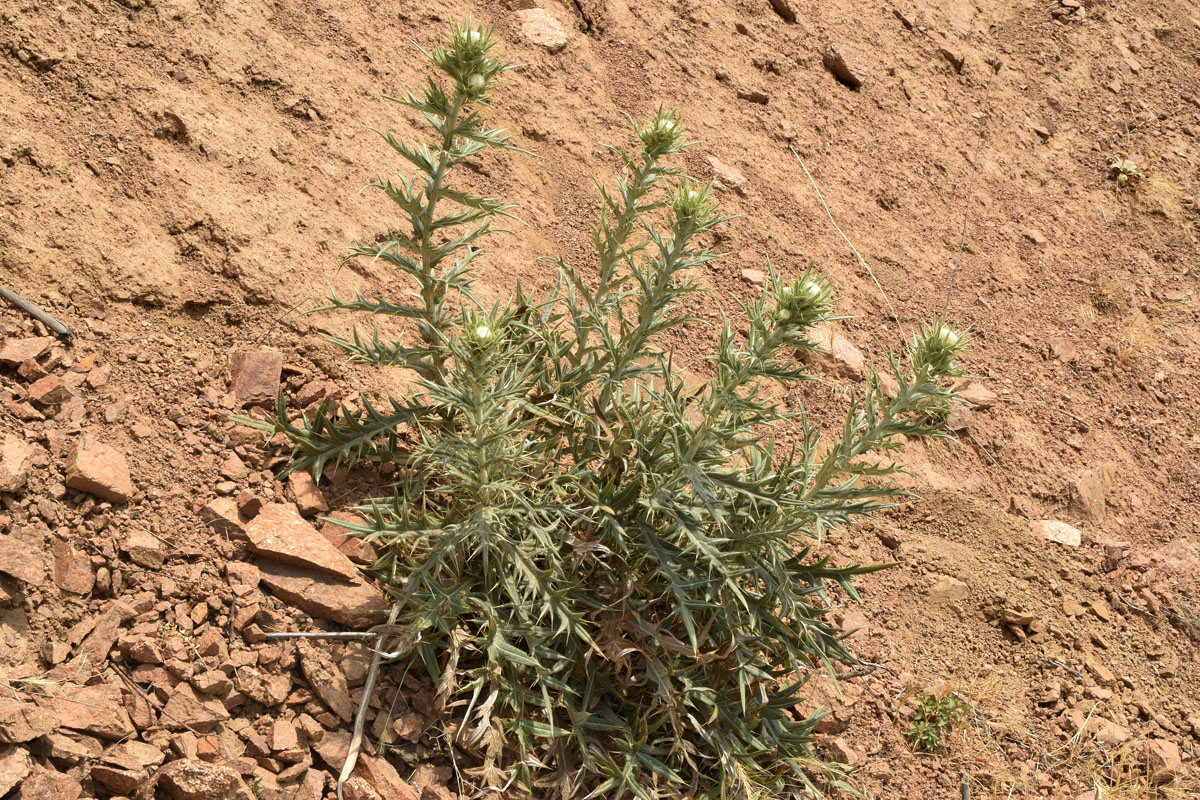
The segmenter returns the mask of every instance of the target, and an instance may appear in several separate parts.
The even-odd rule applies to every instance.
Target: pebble
[[[125,455],[91,435],[84,435],[76,445],[66,463],[67,486],[118,503],[128,502],[135,493]]]
[[[240,405],[264,404],[270,407],[274,406],[282,374],[283,358],[281,353],[271,349],[262,348],[254,350],[241,350],[234,352],[231,358],[231,376],[230,391]]]
[[[0,442],[0,494],[15,494],[24,488],[32,470],[36,449],[22,438],[13,434],[6,434]]]
[[[868,68],[853,50],[844,46],[836,45],[829,45],[822,56],[822,62],[826,69],[830,71],[838,81],[852,89],[857,90],[861,88],[867,78]]]
[[[529,43],[543,48],[552,53],[557,53],[564,49],[568,42],[569,38],[567,31],[559,22],[544,9],[540,8],[530,8],[514,11],[513,16],[517,23],[521,37]]]
[[[289,504],[274,503],[264,506],[258,515],[245,526],[246,535],[249,539],[251,551],[270,560],[314,570],[348,581],[353,581],[359,577],[359,569],[308,522],[301,518],[295,507]]]
[[[1079,547],[1081,543],[1081,534],[1079,530],[1064,522],[1053,520],[1034,520],[1030,522],[1032,530],[1035,534],[1050,541],[1072,547]]]

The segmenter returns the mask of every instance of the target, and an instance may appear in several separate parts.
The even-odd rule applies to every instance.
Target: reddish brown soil
[[[128,651],[73,673],[51,643],[122,596],[165,649],[189,663],[188,642],[225,627],[232,587],[224,562],[244,554],[196,516],[217,491],[286,497],[259,445],[231,439],[227,372],[231,348],[262,345],[282,350],[290,389],[332,378],[347,397],[400,391],[405,377],[346,365],[316,332],[347,333],[351,319],[296,311],[316,305],[329,289],[396,290],[382,266],[337,266],[347,243],[387,228],[391,209],[361,185],[397,166],[368,126],[421,135],[403,110],[381,98],[416,86],[425,68],[411,40],[427,46],[467,12],[496,23],[505,56],[526,66],[506,78],[492,118],[539,157],[489,154],[465,180],[474,190],[520,204],[527,225],[491,241],[479,270],[483,300],[553,282],[549,254],[587,265],[594,176],[608,180],[617,165],[600,143],[628,144],[624,112],[646,118],[661,103],[678,107],[698,143],[684,159],[689,174],[724,179],[718,195],[732,220],[715,244],[730,255],[699,276],[713,291],[696,313],[709,321],[753,289],[743,269],[800,270],[810,259],[836,279],[846,335],[871,356],[902,343],[886,298],[837,233],[789,146],[803,158],[842,229],[862,254],[905,329],[943,309],[976,332],[966,364],[1000,400],[972,414],[958,444],[911,444],[902,451],[919,498],[863,527],[835,534],[826,546],[842,561],[902,563],[861,581],[865,607],[845,611],[861,656],[884,667],[817,694],[834,708],[821,739],[830,755],[854,762],[864,791],[879,797],[958,798],[964,773],[974,796],[1093,798],[1095,781],[1138,782],[1146,752],[1176,746],[1183,761],[1175,783],[1118,796],[1193,796],[1200,745],[1200,330],[1196,195],[1200,172],[1200,10],[1188,3],[1031,0],[903,5],[788,1],[798,20],[788,25],[766,0],[708,3],[597,0],[539,3],[571,33],[556,55],[523,39],[509,2],[240,4],[208,0],[86,0],[58,5],[10,4],[0,11],[0,282],[38,303],[78,332],[73,344],[40,357],[44,372],[112,368],[109,380],[34,418],[17,413],[31,381],[0,366],[0,428],[39,447],[29,485],[2,501],[0,536],[30,526],[86,555],[79,568],[123,573],[120,583],[71,594],[60,574],[35,589],[0,574],[0,674],[9,686],[50,693],[112,677]],[[65,458],[81,433],[96,435],[128,457],[137,492],[130,504],[108,504],[64,487]],[[915,694],[951,688],[972,704],[974,716],[937,755],[914,755],[903,734]],[[243,758],[249,737],[224,728],[196,733],[138,721],[142,739],[176,756]],[[395,763],[403,778],[457,791],[432,738],[416,736]],[[252,702],[231,712],[270,740],[273,719],[325,712],[296,670],[296,698],[269,713]],[[92,755],[49,760],[35,748],[33,769],[69,770],[95,798],[118,794],[95,780]],[[829,377],[799,398],[823,421],[837,419],[848,383]],[[293,668],[296,649],[235,640],[234,648],[265,673]],[[166,565],[133,568],[120,545],[136,530],[165,542]],[[821,63],[830,44],[866,70],[860,90],[840,84]],[[1028,520],[1062,519],[1083,531],[1078,549],[1038,539]],[[677,361],[701,375],[712,330],[701,326],[677,346]],[[311,756],[276,751],[241,766],[268,779]],[[46,331],[9,307],[0,309],[0,339],[45,335]],[[1119,188],[1105,164],[1110,156],[1132,157],[1147,177]],[[286,627],[310,621],[262,593],[264,619]],[[360,496],[356,483],[323,486],[334,509]],[[251,466],[248,477],[218,474],[231,447]],[[1099,476],[1074,503],[1070,485],[1092,472]],[[66,684],[16,683],[51,673]],[[947,296],[968,212],[955,289]],[[180,677],[159,671],[165,697]],[[346,728],[326,712],[330,736]],[[1098,743],[1092,718],[1110,726]]]

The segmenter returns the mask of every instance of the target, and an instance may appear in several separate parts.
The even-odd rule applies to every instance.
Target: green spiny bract
[[[414,656],[429,672],[468,778],[481,788],[518,784],[541,796],[552,785],[566,797],[711,798],[790,797],[839,783],[841,772],[809,749],[818,717],[799,694],[809,675],[854,659],[827,617],[833,585],[857,600],[852,578],[880,567],[832,564],[813,550],[823,531],[887,506],[904,493],[886,481],[899,467],[876,454],[897,449],[899,436],[939,436],[921,410],[953,396],[942,386],[966,340],[940,322],[920,330],[909,348],[911,378],[889,357],[896,396],[889,397],[872,371],[833,441],[758,391],[766,380],[790,384],[807,378],[794,359],[814,324],[834,319],[831,279],[810,269],[791,282],[773,272],[762,295],[742,304],[743,332],[726,323],[718,335],[707,382],[686,384],[662,345],[664,334],[695,322],[683,309],[698,287],[689,274],[716,257],[700,240],[723,220],[709,189],[663,161],[686,147],[683,122],[665,110],[635,129],[637,151],[613,150],[625,168],[614,188],[598,184],[601,209],[592,231],[597,266],[588,274],[558,258],[556,290],[538,298],[517,286],[512,300],[484,310],[471,299],[469,267],[490,218],[510,207],[447,187],[450,169],[486,147],[508,147],[502,132],[486,130],[478,107],[507,66],[490,59],[491,31],[466,25],[429,58],[450,79],[447,91],[431,80],[422,97],[401,101],[420,112],[439,135],[435,146],[420,148],[384,137],[416,170],[416,177],[376,182],[402,210],[407,229],[376,245],[355,245],[351,255],[388,260],[416,286],[410,302],[334,298],[325,306],[410,318],[421,340],[416,346],[359,336],[335,343],[359,360],[414,369],[420,390],[376,408],[290,420],[281,394],[276,418],[258,426],[294,442],[293,470],[367,461],[398,465],[393,494],[362,506],[357,533],[383,553],[371,572],[392,587]],[[464,208],[438,217],[433,207],[444,199]],[[783,429],[798,443],[784,448],[774,437]]]

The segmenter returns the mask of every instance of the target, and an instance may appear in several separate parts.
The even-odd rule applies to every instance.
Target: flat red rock
[[[231,382],[230,389],[239,403],[245,405],[255,403],[273,403],[277,395],[282,371],[283,357],[278,351],[267,349],[237,351],[231,357]]]
[[[316,570],[352,582],[359,578],[359,569],[324,536],[300,516],[292,505],[276,503],[265,505],[255,518],[245,525],[245,530],[250,542],[251,551],[266,558],[282,563]]]
[[[40,357],[53,343],[53,339],[49,337],[34,337],[23,339],[11,339],[0,345],[0,364],[15,367],[26,361]]]
[[[260,564],[262,582],[278,597],[315,616],[343,624],[352,628],[364,628],[383,621],[381,615],[388,607],[385,597],[379,589],[361,576],[349,585],[321,573],[289,565],[269,563]]]
[[[79,440],[66,463],[67,486],[118,503],[128,502],[135,492],[124,455],[112,447],[91,436],[85,435]]]
[[[33,466],[33,460],[36,452],[34,447],[19,436],[8,434],[0,442],[0,493],[14,494],[25,486]]]

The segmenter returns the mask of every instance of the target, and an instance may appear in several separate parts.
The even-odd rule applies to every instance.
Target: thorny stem
[[[425,305],[427,321],[419,323],[420,334],[430,348],[433,370],[439,381],[444,381],[444,365],[446,357],[441,347],[442,341],[440,331],[443,315],[441,311],[443,299],[441,290],[433,274],[435,266],[432,244],[434,213],[441,196],[442,183],[448,171],[458,118],[465,104],[465,99],[461,93],[456,93],[455,100],[445,121],[437,168],[425,191],[426,201],[421,217],[421,255],[424,278],[421,294]]]

